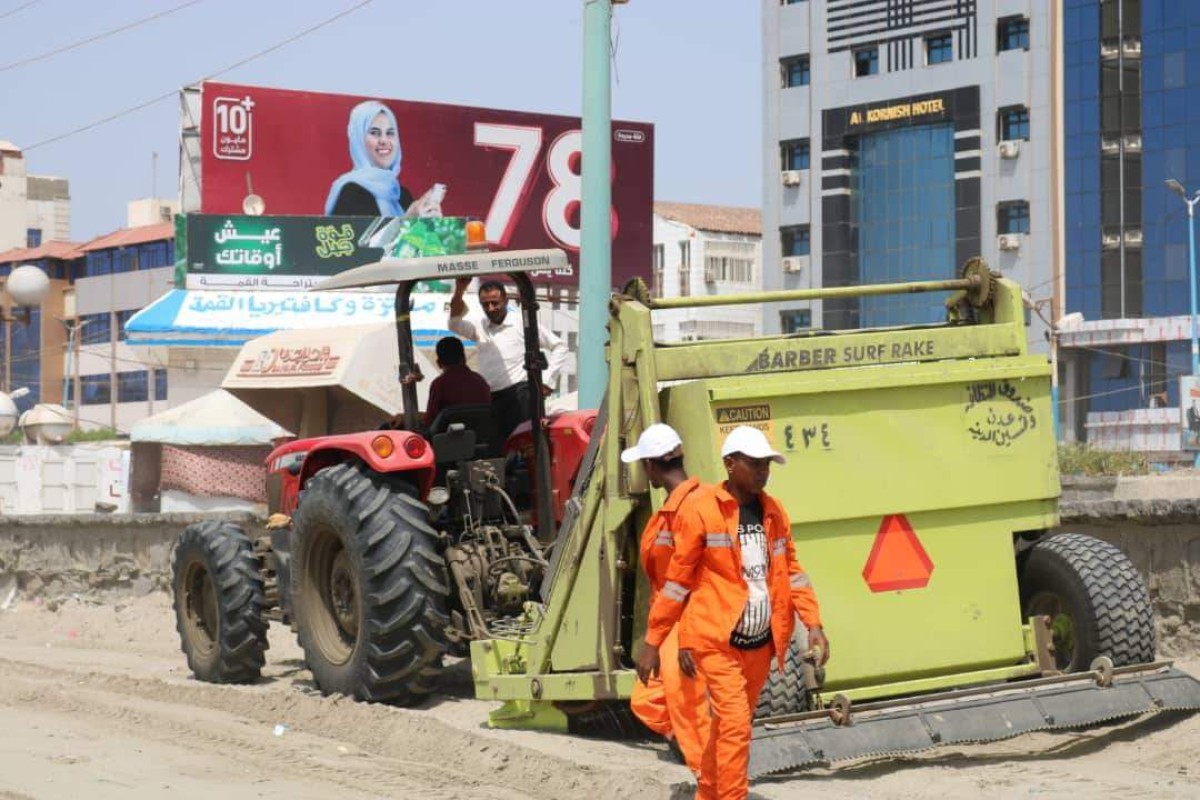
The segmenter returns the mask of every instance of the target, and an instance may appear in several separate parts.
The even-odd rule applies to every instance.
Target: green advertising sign
[[[466,252],[465,219],[450,217],[377,217],[259,216],[191,214],[184,217],[185,243],[177,278],[178,288],[224,290],[238,289],[291,290],[311,288],[327,277],[389,256],[398,258],[461,254]],[[422,291],[449,291],[450,286],[433,282],[422,287]]]

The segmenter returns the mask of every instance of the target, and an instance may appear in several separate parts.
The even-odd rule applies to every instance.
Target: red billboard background
[[[379,100],[395,114],[402,156],[399,182],[417,198],[438,182],[448,187],[442,205],[443,215],[473,217],[486,221],[490,244],[497,249],[560,247],[567,251],[574,270],[578,270],[581,126],[578,118],[430,103],[274,89],[206,81],[202,91],[201,212],[221,214],[240,214],[250,186],[265,202],[265,214],[323,214],[332,181],[352,169],[346,129],[351,109],[363,100]],[[635,276],[649,278],[652,246],[653,126],[647,123],[613,122],[613,282],[616,287]],[[578,285],[578,274],[554,276],[553,284]]]

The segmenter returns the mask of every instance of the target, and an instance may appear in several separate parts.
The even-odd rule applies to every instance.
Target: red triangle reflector
[[[924,588],[929,582],[934,566],[912,527],[904,515],[891,515],[884,517],[863,570],[863,577],[872,592],[878,592]]]

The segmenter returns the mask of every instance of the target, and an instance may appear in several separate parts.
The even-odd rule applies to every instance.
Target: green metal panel
[[[974,519],[978,515],[947,511],[913,514],[906,517],[933,565],[928,584],[920,588],[874,592],[863,575],[882,521],[880,516],[793,526],[798,558],[810,574],[819,599],[833,655],[827,669],[827,690],[1016,664],[1025,657],[1025,648],[1010,530],[1005,519]]]
[[[757,376],[763,373],[790,373],[964,358],[1012,356],[1024,353],[1024,332],[1007,323],[964,327],[943,327],[907,330],[850,332],[833,336],[801,335],[752,340],[722,341],[661,346],[656,351],[658,375],[661,380],[678,380],[716,374]]]
[[[664,389],[666,420],[682,433],[689,472],[711,482],[725,477],[718,452],[725,433],[741,423],[761,428],[789,459],[785,466],[774,466],[768,490],[783,502],[792,520],[798,556],[812,577],[835,652],[826,677],[829,690],[872,687],[866,694],[887,693],[884,684],[1013,666],[1025,661],[1027,649],[1020,616],[1012,533],[1054,526],[1059,485],[1051,419],[1049,369],[1043,357],[1013,356],[945,361],[927,361],[696,380]],[[874,591],[863,575],[885,517],[903,514],[934,567],[924,587]],[[856,335],[822,337],[822,347],[839,354]],[[912,331],[897,331],[895,341],[909,341]],[[880,341],[876,353],[890,353],[888,343]]]
[[[945,508],[963,508],[1054,497],[1060,493],[1053,436],[1048,370],[1044,360],[1025,357],[1004,362],[976,361],[919,364],[832,373],[710,379],[668,389],[668,421],[682,433],[688,471],[710,481],[724,478],[718,454],[724,434],[740,423],[760,427],[789,459],[787,465],[774,467],[769,491],[783,499],[794,522],[811,522]]]

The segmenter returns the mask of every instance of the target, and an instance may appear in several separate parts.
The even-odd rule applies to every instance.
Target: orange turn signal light
[[[395,445],[391,438],[385,435],[381,435],[374,438],[371,443],[371,447],[374,453],[381,458],[388,458],[392,456],[395,450]]]
[[[486,238],[486,229],[484,223],[479,220],[471,220],[466,223],[465,234],[466,232],[466,244],[469,249],[476,249],[486,247],[487,243]]]

